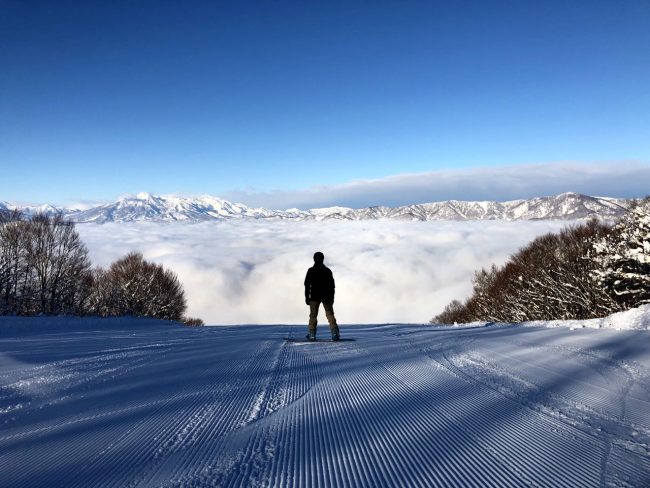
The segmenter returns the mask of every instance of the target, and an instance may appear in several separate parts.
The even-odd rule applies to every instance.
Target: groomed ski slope
[[[1,318],[0,323],[0,485],[4,487],[277,486],[318,487],[357,486],[541,487],[650,486],[650,331],[496,326],[445,329],[431,326],[348,326],[341,331],[351,342],[288,343],[282,338],[303,336],[303,326],[247,326],[192,329],[167,323],[143,320],[43,319]]]

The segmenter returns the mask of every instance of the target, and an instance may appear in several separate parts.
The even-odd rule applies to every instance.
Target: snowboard
[[[332,339],[318,339],[315,341],[311,341],[304,337],[285,337],[284,340],[291,343],[305,343],[307,344],[326,343],[349,342],[354,341],[354,338],[341,338],[337,341],[333,341]]]

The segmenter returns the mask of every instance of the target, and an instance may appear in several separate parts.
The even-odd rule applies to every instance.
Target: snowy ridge
[[[537,486],[552,487],[647,486],[650,482],[650,332],[511,326],[454,328],[423,325],[345,326],[342,335],[357,339],[351,342],[290,343],[283,338],[303,336],[304,326],[257,326],[188,328],[171,324],[133,320],[0,317],[0,380],[0,458],[3,485],[15,487],[221,486],[338,487],[358,486],[483,487]]]
[[[4,211],[21,210],[24,214],[29,215],[33,215],[39,213],[53,214],[57,212],[62,211],[66,214],[76,213],[79,210],[71,209],[66,209],[53,206],[48,204],[38,205],[20,205],[22,206],[17,205],[7,202],[0,201],[0,211]]]
[[[156,196],[148,193],[141,193],[136,196],[122,198],[115,202],[86,210],[60,209],[69,218],[79,223],[92,222],[99,223],[141,221],[179,221],[196,222],[210,220],[236,219],[361,220],[389,219],[426,221],[435,220],[492,220],[583,219],[593,217],[612,219],[625,214],[627,205],[627,200],[588,196],[575,193],[565,193],[561,195],[503,202],[489,201],[474,202],[453,200],[396,207],[379,206],[356,209],[345,207],[333,207],[305,210],[296,209],[278,210],[250,207],[207,195],[198,197]],[[58,210],[50,205],[22,208],[28,215],[39,211],[52,212]],[[14,209],[15,205],[0,202],[0,209]]]

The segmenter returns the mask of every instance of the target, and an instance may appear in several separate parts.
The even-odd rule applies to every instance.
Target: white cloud
[[[395,206],[453,199],[462,200],[496,200],[501,201],[547,195],[554,195],[569,191],[598,196],[625,197],[641,197],[649,194],[650,164],[646,163],[621,161],[617,162],[591,164],[567,162],[533,164],[512,166],[445,170],[415,174],[402,174],[374,180],[360,180],[333,186],[319,186],[304,190],[263,192],[248,191],[230,192],[223,195],[227,199],[255,206],[283,209],[295,207],[304,209],[338,205],[356,208],[377,205]]]
[[[505,261],[509,255],[536,236],[563,227],[561,222],[514,222],[492,221],[464,222],[338,221],[313,222],[273,221],[227,221],[192,224],[177,223],[84,224],[76,226],[90,250],[93,263],[104,266],[132,250],[139,250],[149,259],[161,263],[177,272],[185,288],[189,304],[188,315],[201,317],[209,324],[279,323],[306,324],[308,312],[303,296],[303,281],[306,270],[312,263],[312,255],[317,249],[325,253],[327,265],[333,270],[337,285],[335,311],[340,323],[426,322],[451,300],[467,296],[471,288],[471,278],[475,269]],[[320,323],[327,323],[321,310]]]
[[[109,203],[112,203],[108,200],[103,200],[81,199],[75,200],[66,200],[56,206],[63,207],[69,209],[86,210]]]

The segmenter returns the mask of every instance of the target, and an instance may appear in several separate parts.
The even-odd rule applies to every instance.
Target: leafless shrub
[[[182,323],[187,326],[197,327],[204,326],[204,324],[203,320],[199,318],[185,317],[182,319]]]
[[[107,271],[101,270],[95,270],[90,301],[90,312],[102,316],[115,316],[128,315],[148,317],[170,320],[181,320],[186,309],[186,301],[182,287],[175,273],[157,264],[146,261],[141,254],[133,252],[113,263]]]
[[[454,300],[445,307],[442,313],[437,316],[431,321],[435,323],[452,324],[470,322],[466,306],[458,300]]]
[[[106,317],[116,315],[114,312],[116,308],[115,301],[115,293],[107,271],[100,267],[92,269],[92,277],[89,288],[89,297],[88,295],[86,310],[88,314],[102,317]]]

